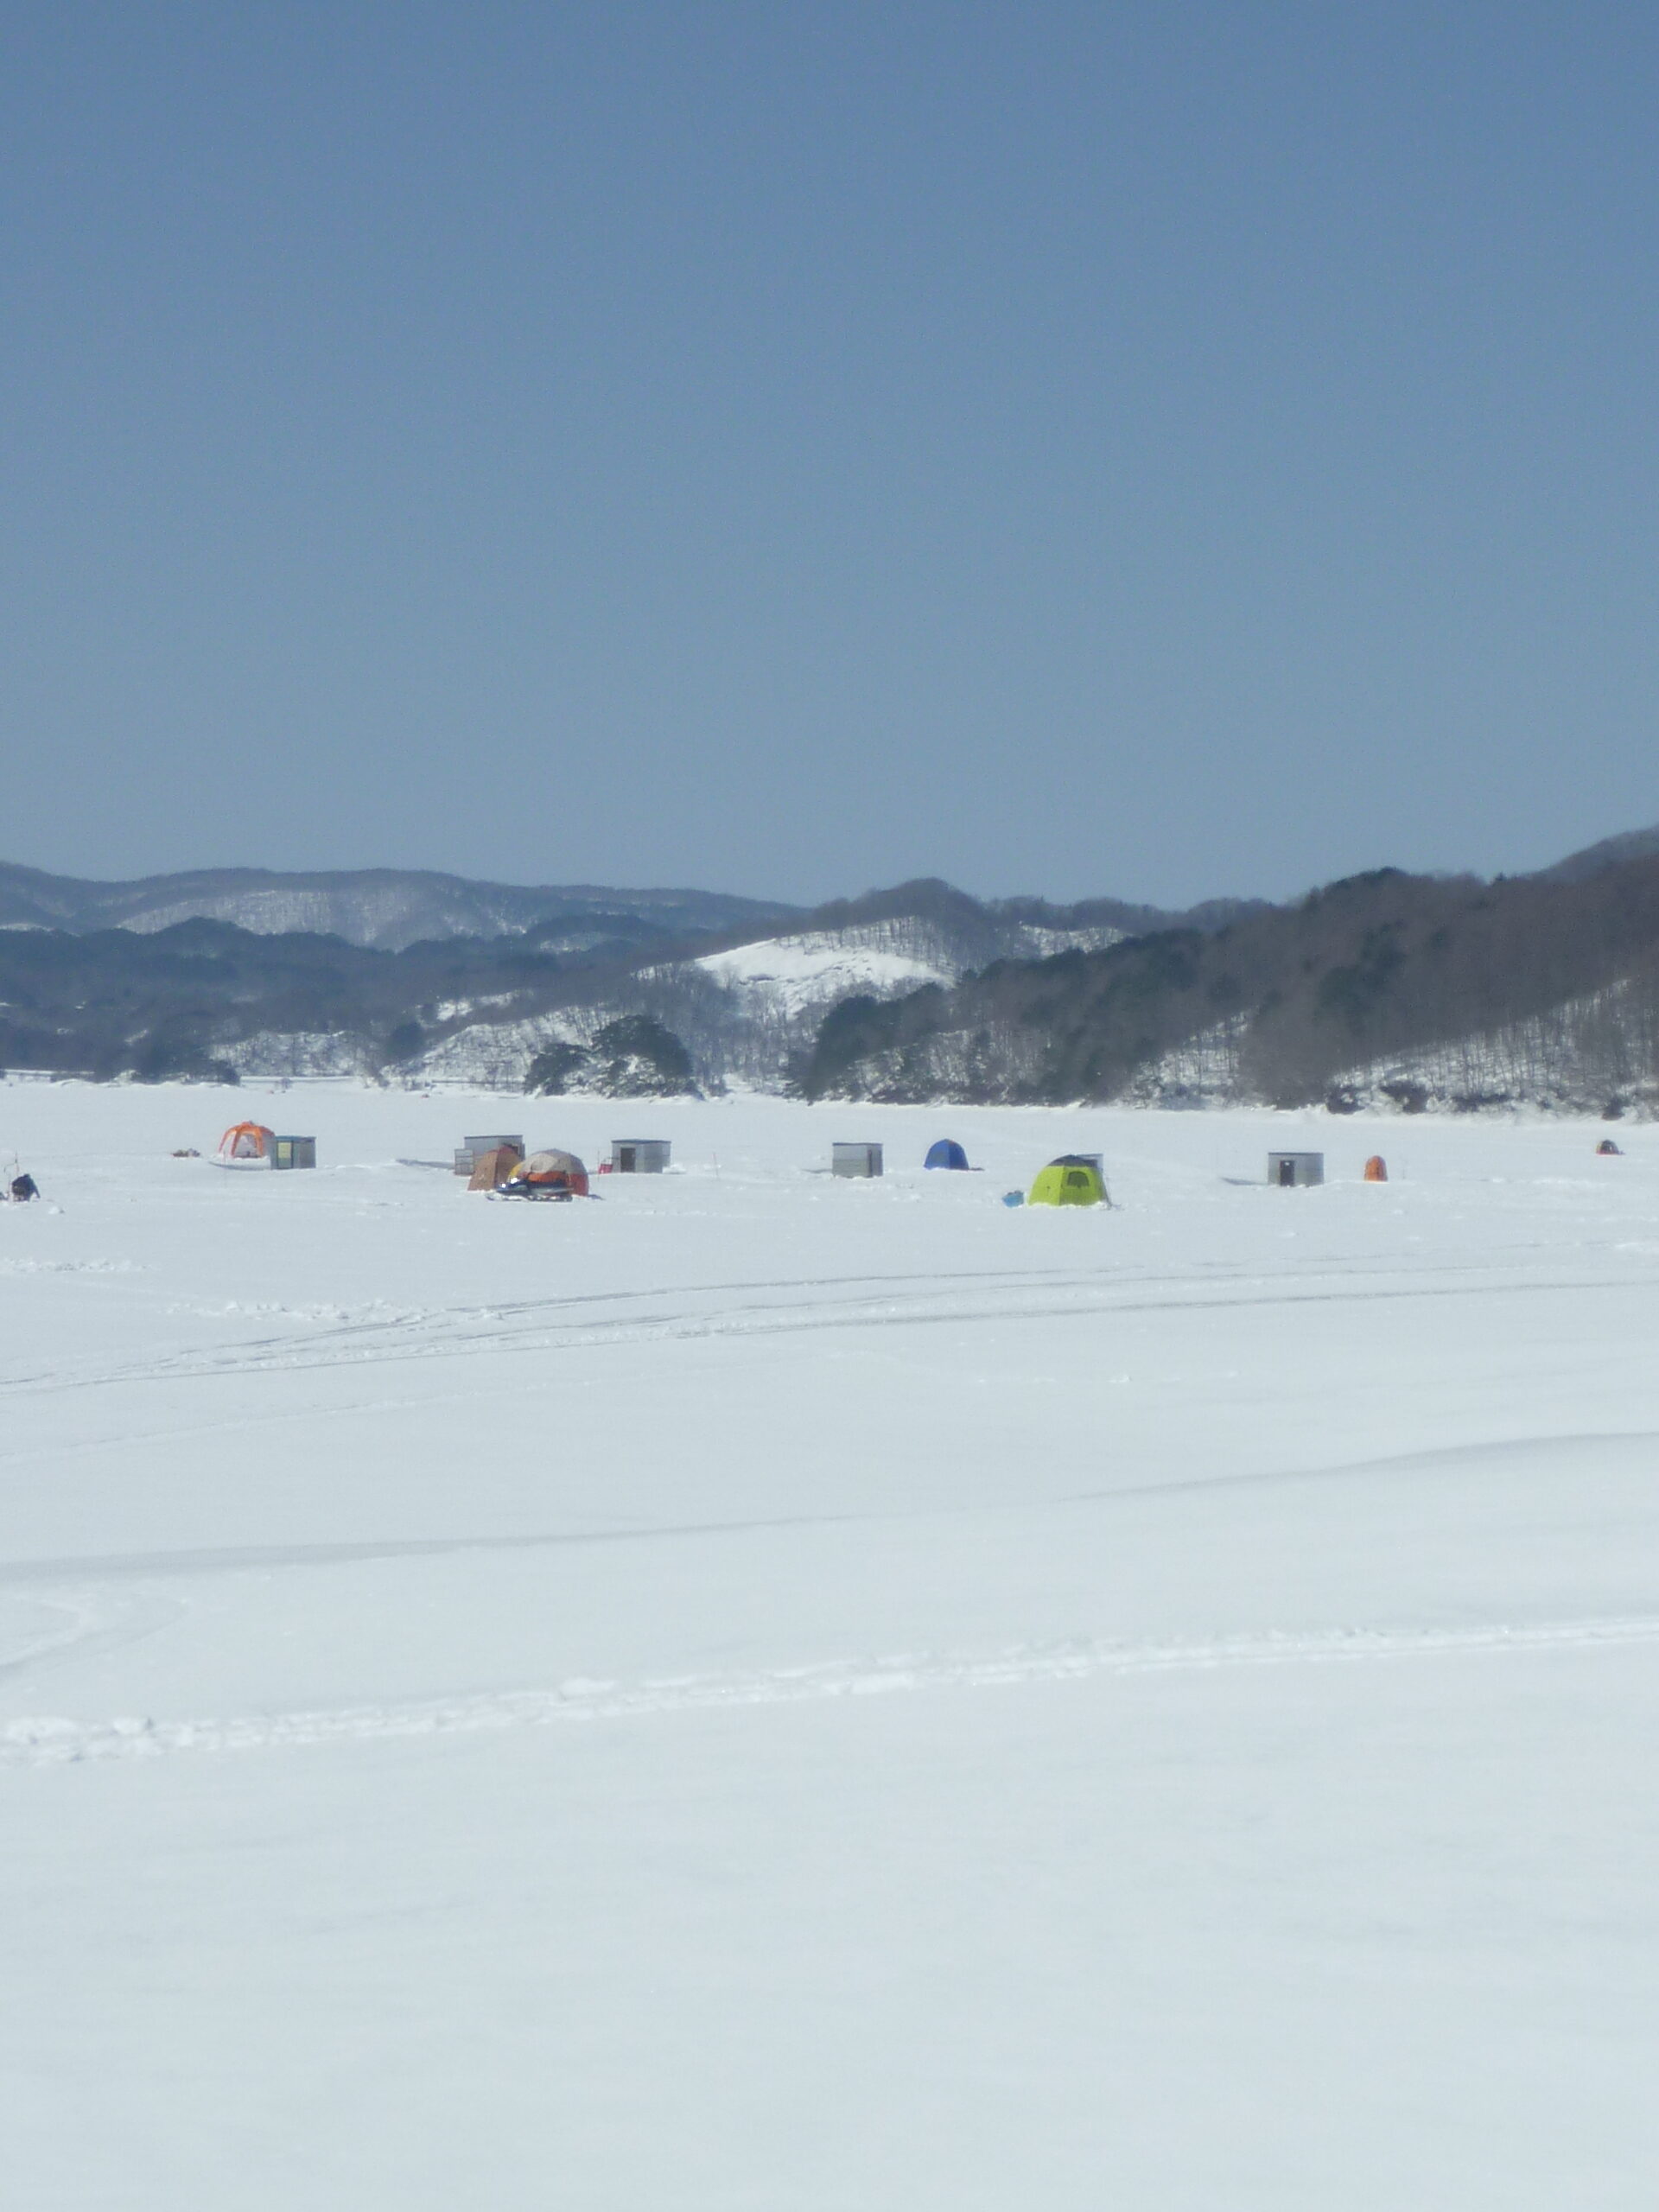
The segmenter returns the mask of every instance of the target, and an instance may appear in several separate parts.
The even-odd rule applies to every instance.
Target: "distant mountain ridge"
[[[954,926],[985,938],[982,957],[1005,957],[1011,948],[999,940],[1009,925],[1136,935],[1179,925],[1216,930],[1268,901],[1217,898],[1180,911],[1103,897],[1063,905],[1020,897],[981,901],[933,879],[920,880],[812,908],[736,894],[680,888],[626,888],[585,884],[518,886],[427,870],[283,871],[246,868],[198,869],[118,881],[78,879],[0,861],[0,928],[47,928],[78,933],[117,927],[149,932],[196,918],[226,922],[262,936],[302,931],[339,937],[353,944],[396,952],[421,941],[534,934],[556,950],[562,934],[584,950],[608,937],[667,938],[718,935],[741,943],[792,923],[816,930],[949,906]],[[1659,825],[1611,836],[1537,872],[1538,880],[1575,881],[1659,851]]]
[[[938,880],[920,880],[809,909],[707,892],[494,885],[417,870],[306,874],[221,869],[105,886],[0,864],[0,1067],[159,1078],[358,1074],[393,1081],[520,1087],[533,1065],[586,1064],[619,1023],[666,1036],[699,1085],[876,1099],[1311,1103],[1423,1100],[1462,1107],[1519,1100],[1659,1111],[1659,829],[1613,837],[1535,874],[1493,880],[1376,869],[1285,902],[1214,899],[1181,914],[1105,898],[1059,906],[1033,898],[980,901]]]
[[[565,925],[576,934],[620,920],[663,937],[721,933],[738,926],[772,926],[804,911],[778,902],[690,890],[623,890],[587,885],[522,887],[475,880],[431,871],[382,869],[301,873],[235,868],[199,870],[112,883],[69,878],[0,861],[0,926],[59,929],[79,934],[115,926],[150,933],[193,918],[224,921],[262,936],[304,931],[341,938],[352,944],[396,952],[423,940],[518,934]]]
[[[0,866],[0,1066],[148,1077],[350,1072],[514,1086],[551,1046],[586,1051],[608,1023],[643,1017],[671,1031],[690,1052],[700,1084],[785,1088],[810,1056],[824,1013],[846,995],[898,996],[923,981],[946,987],[987,964],[1102,948],[1127,935],[1172,926],[1212,927],[1253,909],[1243,901],[1216,901],[1186,917],[1108,898],[1060,907],[1033,898],[981,902],[941,881],[924,880],[809,910],[715,893],[576,887],[506,887],[414,871],[308,876],[226,869],[102,886]]]
[[[1659,824],[1649,828],[1613,836],[1574,853],[1536,874],[1541,880],[1567,882],[1585,881],[1606,869],[1659,855]]]

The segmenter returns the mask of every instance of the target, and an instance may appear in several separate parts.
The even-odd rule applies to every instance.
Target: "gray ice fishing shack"
[[[836,1177],[878,1178],[883,1175],[883,1148],[880,1143],[834,1142],[832,1146],[832,1173]]]
[[[1324,1158],[1320,1152],[1273,1152],[1268,1154],[1268,1182],[1282,1188],[1317,1186],[1322,1184],[1324,1178]]]
[[[670,1164],[671,1147],[670,1141],[631,1139],[612,1141],[610,1161],[612,1173],[651,1174],[664,1173]]]

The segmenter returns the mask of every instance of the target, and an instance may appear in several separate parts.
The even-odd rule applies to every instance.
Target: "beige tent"
[[[523,1156],[515,1147],[502,1144],[476,1155],[467,1187],[469,1191],[491,1191],[507,1182],[518,1170]]]

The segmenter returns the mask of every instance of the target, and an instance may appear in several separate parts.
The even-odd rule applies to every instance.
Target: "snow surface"
[[[4,1508],[0,1571],[0,1783],[4,1834],[3,2200],[32,2212],[544,2212],[1408,2211],[1650,2207],[1658,2190],[1655,1694],[1659,1687],[1659,1128],[1618,1127],[1624,1158],[1594,1158],[1603,1124],[799,1107],[761,1101],[633,1105],[308,1086],[292,1094],[32,1085],[0,1088],[0,1128],[48,1203],[0,1210]],[[596,1182],[603,1203],[538,1209],[486,1201],[435,1169],[467,1129],[507,1126],[595,1160],[625,1124],[674,1141],[676,1173]],[[317,1173],[228,1176],[206,1159],[228,1121],[298,1116],[320,1142]],[[1007,1210],[1001,1194],[1065,1149],[1105,1153],[1115,1211]],[[1261,1182],[1269,1145],[1325,1151],[1325,1186],[1283,1193]],[[891,1172],[868,1185],[823,1174],[833,1138],[883,1140]],[[957,1136],[982,1174],[920,1172],[936,1136]]]

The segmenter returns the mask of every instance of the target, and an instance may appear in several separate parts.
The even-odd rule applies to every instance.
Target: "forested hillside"
[[[1233,1097],[1292,1106],[1327,1100],[1338,1109],[1377,1096],[1412,1108],[1438,1098],[1465,1108],[1522,1096],[1616,1108],[1653,1085],[1659,1027],[1659,858],[1643,857],[1589,874],[1481,881],[1378,871],[1332,885],[1293,905],[1249,912],[1211,932],[1173,929],[1028,963],[996,963],[951,989],[927,988],[884,1005],[852,998],[825,1019],[803,1087],[812,1096],[1055,1101],[1132,1097],[1173,1104]]]
[[[142,925],[94,929],[14,922],[0,930],[0,1065],[155,1079],[219,1074],[359,1073],[518,1085],[539,1055],[557,1043],[586,1053],[608,1023],[639,1018],[658,1022],[683,1043],[701,1084],[784,1088],[809,1058],[824,1008],[851,991],[903,992],[924,976],[953,982],[992,960],[1105,944],[1123,932],[1173,918],[1107,899],[1067,909],[1030,899],[982,903],[938,882],[921,881],[811,911],[779,910],[709,894],[671,894],[681,903],[658,910],[656,893],[594,893],[590,906],[558,907],[511,931],[437,935],[391,948],[360,941],[371,918],[388,926],[385,909],[358,912],[358,936],[298,929],[274,931],[200,916],[156,927],[153,907]],[[709,917],[707,927],[690,928],[687,912]]]
[[[1659,857],[1643,832],[1531,877],[1484,881],[1382,870],[1336,883],[1284,906],[1220,900],[1178,918],[1105,899],[1061,908],[1033,899],[981,902],[934,880],[912,883],[773,922],[694,934],[655,925],[639,906],[551,916],[511,934],[454,935],[384,950],[308,931],[258,931],[201,918],[157,929],[0,929],[0,1066],[150,1079],[335,1073],[517,1087],[556,1065],[574,1081],[615,1079],[617,1024],[649,1024],[686,1084],[889,1100],[1224,1102],[1482,1105],[1521,1098],[1621,1110],[1659,1097]]]

